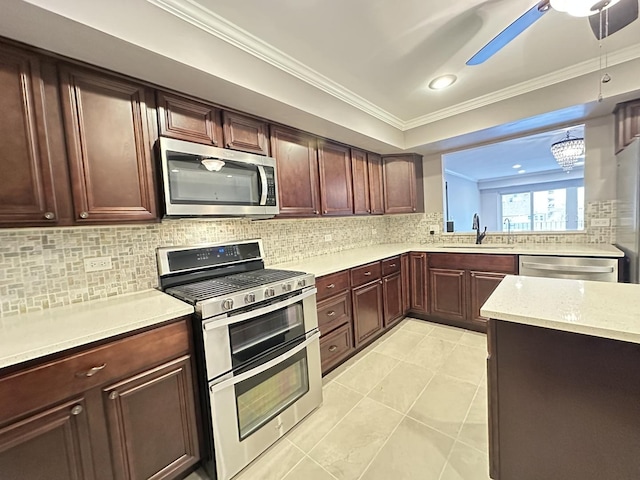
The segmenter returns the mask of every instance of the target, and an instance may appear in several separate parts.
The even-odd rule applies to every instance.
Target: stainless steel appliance
[[[165,292],[195,305],[194,332],[200,382],[207,451],[203,462],[210,476],[219,480],[229,480],[307,415],[322,403],[321,371],[314,277],[310,274],[264,268],[262,243],[259,239],[225,244],[190,247],[160,248],[157,253],[161,287]]]
[[[159,139],[165,210],[165,215],[178,217],[191,216],[246,216],[254,218],[269,218],[279,213],[277,198],[276,163],[273,158],[162,137]]]
[[[624,252],[629,262],[629,279],[631,283],[640,283],[640,159],[640,138],[635,140],[616,156],[617,164],[617,215],[616,246]]]
[[[557,278],[600,281],[611,282],[618,282],[618,259],[606,258],[574,257],[538,256],[531,256],[521,255],[519,258],[519,274],[525,276]]]

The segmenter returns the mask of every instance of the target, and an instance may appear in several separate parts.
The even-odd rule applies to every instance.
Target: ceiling
[[[550,150],[552,144],[565,138],[568,129],[572,137],[584,138],[584,124],[567,129],[560,129],[482,146],[443,155],[443,166],[446,171],[474,181],[485,181],[517,175],[519,170],[525,170],[523,174],[557,173],[562,172],[562,168],[558,165]],[[518,168],[513,168],[514,165],[522,165]]]
[[[487,42],[536,2],[532,0],[407,0],[392,2],[385,0],[193,0],[0,0],[0,36],[5,36],[137,77],[171,88],[360,147],[386,153],[408,149],[424,153],[447,150],[546,127],[578,123],[588,117],[610,114],[615,103],[640,96],[640,20],[605,40],[613,81],[605,86],[605,101],[598,104],[598,46],[586,20],[551,11],[483,65],[468,67],[464,63]],[[425,87],[434,76],[453,72],[459,80],[447,90],[433,91]]]

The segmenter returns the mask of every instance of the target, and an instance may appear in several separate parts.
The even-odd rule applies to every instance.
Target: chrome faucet
[[[485,226],[483,233],[480,233],[480,222],[479,217],[477,213],[475,213],[473,218],[473,222],[472,229],[477,231],[476,232],[476,244],[481,244],[483,239],[486,237],[487,231],[487,227]]]
[[[503,223],[503,225],[506,224],[508,229],[507,231],[508,235],[507,239],[507,243],[510,244],[512,243],[511,228],[511,222],[510,218],[506,217]]]

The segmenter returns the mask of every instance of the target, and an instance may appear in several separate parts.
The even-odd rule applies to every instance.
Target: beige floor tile
[[[425,335],[429,334],[434,328],[433,324],[423,320],[417,319],[413,319],[409,318],[401,327],[401,330],[420,334]]]
[[[414,364],[433,371],[438,371],[445,364],[448,357],[454,349],[457,344],[441,339],[428,336],[422,339],[422,340],[405,360],[406,362]]]
[[[439,480],[490,480],[488,469],[488,456],[474,449],[459,442],[456,442],[442,474]]]
[[[486,369],[486,364],[487,350],[480,348],[467,346],[458,344],[447,359],[445,364],[439,372],[473,383],[477,385],[481,382],[483,376]]]
[[[470,383],[446,376],[437,373],[408,413],[409,416],[455,438],[460,430],[476,391],[477,387]]]
[[[418,366],[404,362],[400,362],[382,381],[375,386],[368,396],[402,413],[406,413],[419,395],[433,376],[433,372]]]
[[[280,480],[305,456],[303,452],[296,447],[284,437],[241,472],[234,480]]]
[[[354,390],[365,395],[390,372],[397,364],[398,360],[388,356],[380,354],[376,352],[371,352],[359,361],[343,374],[337,377],[335,381]]]
[[[344,417],[341,421],[308,455],[339,480],[356,480],[374,457],[382,445],[402,419],[402,415],[371,399],[365,397],[355,408]]]
[[[429,336],[446,340],[457,343],[462,337],[466,330],[460,328],[444,325],[438,325],[434,324],[434,328],[429,334]]]
[[[374,351],[397,359],[402,360],[408,357],[416,347],[423,339],[424,335],[419,334],[403,330],[399,330],[391,335],[386,341],[375,347]]]
[[[478,390],[472,402],[471,407],[462,427],[458,440],[463,442],[483,452],[488,453],[488,410],[487,393],[486,388],[478,388]]]
[[[361,480],[388,480],[437,479],[441,472],[454,442],[454,440],[412,419],[405,417],[363,475]]]
[[[306,456],[283,480],[334,480],[334,477],[315,462]]]
[[[323,403],[321,407],[310,415],[300,424],[287,435],[288,439],[302,450],[308,453],[359,401],[363,398],[362,395],[334,381],[323,389]]]
[[[205,472],[202,468],[200,468],[186,477],[185,480],[210,480],[206,473]]]
[[[463,335],[459,341],[460,344],[475,347],[487,349],[487,336],[483,333],[470,331],[466,331]]]

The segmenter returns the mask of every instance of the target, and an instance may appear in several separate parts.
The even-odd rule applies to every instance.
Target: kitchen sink
[[[514,249],[516,245],[485,245],[479,244],[481,245],[475,244],[454,244],[452,245],[442,245],[442,248],[450,248],[457,249],[455,248],[464,249]]]

